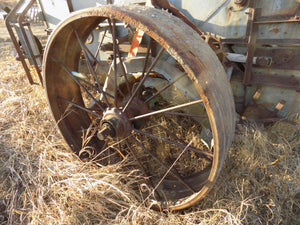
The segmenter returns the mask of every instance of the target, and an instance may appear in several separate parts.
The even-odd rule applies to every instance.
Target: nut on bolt
[[[234,3],[240,6],[244,6],[248,1],[249,0],[234,0]]]
[[[101,129],[97,134],[98,139],[103,141],[107,138],[105,137],[110,137],[114,138],[116,137],[123,138],[129,135],[132,127],[130,122],[125,114],[120,110],[116,108],[112,108],[104,112],[101,122]]]
[[[115,131],[112,126],[108,123],[105,123],[102,125],[102,129],[99,131],[98,131],[97,135],[98,139],[103,141],[108,136],[114,137],[116,135],[115,132]]]

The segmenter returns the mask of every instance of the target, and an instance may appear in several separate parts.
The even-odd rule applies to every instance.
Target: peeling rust
[[[77,68],[80,55],[80,47],[73,35],[72,29],[78,30],[79,35],[85,40],[93,29],[107,17],[119,20],[145,31],[154,40],[160,45],[167,50],[170,55],[178,62],[190,79],[201,97],[201,101],[204,104],[214,139],[214,159],[212,163],[212,168],[210,174],[204,174],[205,179],[205,183],[197,183],[198,181],[192,177],[186,177],[187,183],[198,185],[198,190],[192,197],[172,203],[170,209],[175,210],[184,208],[196,203],[200,199],[211,189],[220,171],[233,138],[235,123],[235,116],[233,98],[228,79],[222,65],[214,53],[204,40],[192,28],[188,26],[180,19],[172,16],[164,11],[151,8],[136,6],[117,7],[118,6],[103,6],[71,14],[73,15],[58,26],[54,31],[49,41],[45,52],[44,65],[43,69],[48,98],[54,115],[56,120],[60,120],[66,104],[61,108],[57,107],[56,94],[70,101],[74,101],[72,96],[77,96],[76,100],[78,105],[82,105],[76,84],[63,79],[63,75],[52,59],[55,55],[64,65],[72,70]],[[82,128],[88,129],[89,123],[83,126],[82,121],[90,121],[86,117],[86,113],[79,113],[74,112],[69,114],[62,122],[58,124],[68,143],[72,146],[79,148],[81,147],[80,134],[73,132]],[[104,126],[99,135],[101,141],[106,135],[114,135],[111,128]],[[183,186],[178,186],[176,189],[180,188],[182,193],[186,192]],[[165,192],[173,195],[171,190],[166,189]],[[111,126],[117,131],[116,126]],[[174,24],[178,24],[175,28]]]

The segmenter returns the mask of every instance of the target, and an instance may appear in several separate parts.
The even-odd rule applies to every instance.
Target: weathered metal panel
[[[107,5],[107,0],[83,0],[85,1],[79,0],[38,0],[39,4],[42,9],[47,24],[50,29],[54,29],[59,22],[67,18],[73,10],[74,11],[80,10],[82,9],[92,7],[104,5]],[[115,0],[113,4],[129,4],[142,3],[146,3],[146,0]]]
[[[54,0],[38,0],[39,5],[43,12],[44,17],[47,25],[49,29],[54,29],[59,22],[67,18],[70,14],[69,8],[68,7],[67,0],[58,0],[60,1]]]
[[[248,103],[253,95],[252,90],[261,88],[262,92],[259,103],[274,107],[281,100],[287,101],[282,115],[287,115],[290,113],[299,113],[300,99],[298,95],[300,87],[299,81],[300,77],[300,67],[297,61],[300,55],[300,4],[299,0],[244,0],[242,4],[237,4],[235,0],[169,0],[169,2],[175,6],[199,28],[205,33],[213,34],[222,39],[223,45],[230,44],[231,53],[240,53],[247,60],[243,64],[244,70],[240,71],[244,77],[239,82],[238,88],[234,82],[234,90],[240,90],[247,86],[250,91],[243,93]],[[71,12],[90,7],[107,4],[107,0],[38,0],[40,6],[44,14],[45,19],[49,28],[54,29],[59,22],[67,18]],[[150,0],[114,0],[112,4],[131,4],[136,3],[149,5]],[[88,47],[91,51],[97,47],[101,32],[101,28],[93,32],[94,40]],[[237,104],[240,104],[242,92],[238,91],[234,91]],[[269,98],[273,90],[274,97],[278,93],[278,97]],[[253,58],[260,60],[253,64]],[[30,0],[24,0],[25,3]],[[251,89],[248,85],[252,85]]]
[[[256,1],[256,7],[262,9],[262,16],[271,16],[289,14],[294,15],[298,9],[299,7],[299,1],[297,0],[258,0],[260,1]]]
[[[233,38],[243,37],[246,32],[246,28],[248,17],[245,13],[247,11],[247,7],[241,7],[234,4],[234,1],[228,0],[208,0],[204,1],[194,0],[169,0],[188,17],[202,30],[206,32],[210,32],[218,35],[222,37]]]

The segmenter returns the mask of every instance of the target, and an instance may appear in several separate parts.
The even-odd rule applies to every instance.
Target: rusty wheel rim
[[[54,31],[48,41],[45,52],[43,73],[48,101],[53,115],[64,138],[74,152],[81,155],[87,152],[104,153],[105,159],[97,158],[103,163],[115,163],[115,158],[108,155],[112,152],[120,158],[127,154],[134,158],[139,169],[147,178],[140,188],[147,186],[144,201],[158,209],[178,210],[192,205],[205,196],[214,184],[223,164],[234,135],[234,106],[230,86],[222,66],[212,51],[199,35],[181,21],[160,10],[138,6],[117,7],[113,6],[102,6],[77,12],[60,24]],[[133,28],[134,32],[143,31],[144,35],[137,56],[131,57],[125,49],[132,49],[133,44],[128,38],[123,47],[119,44],[124,30]],[[109,35],[111,40],[104,43],[105,38],[99,38],[98,48],[89,49],[85,42],[94,29],[100,29],[100,36]],[[90,134],[88,141],[81,139],[87,130]],[[170,24],[177,23],[176,29]],[[203,135],[207,130],[210,135]]]

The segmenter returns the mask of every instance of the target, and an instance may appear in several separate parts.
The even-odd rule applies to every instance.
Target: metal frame
[[[253,64],[253,57],[258,53],[262,51],[255,46],[260,45],[270,45],[293,46],[300,46],[300,39],[257,39],[258,26],[262,24],[290,23],[300,23],[300,3],[296,15],[286,14],[282,15],[270,16],[261,16],[261,9],[255,7],[255,0],[252,0],[249,4],[248,20],[246,36],[245,38],[233,39],[222,39],[220,40],[223,45],[229,44],[248,45],[247,58],[245,66],[245,71],[243,75],[243,82],[246,86],[251,85],[258,85],[276,87],[297,90],[295,91],[300,91],[300,78],[293,75],[290,75],[289,77],[277,75],[265,74],[260,74],[252,72]],[[278,51],[284,52],[284,49]]]
[[[25,21],[25,16],[27,12],[30,8],[37,0],[24,1],[26,0],[20,0],[6,18],[5,23],[10,36],[14,46],[18,54],[18,58],[21,62],[26,74],[30,84],[42,84],[42,78],[41,71],[40,67],[42,62],[42,54],[34,54],[34,50],[36,53],[37,47],[32,45],[36,45],[32,31],[30,27],[30,23]],[[15,34],[14,28],[16,32],[17,26],[20,28],[20,33],[17,34],[23,37],[22,41],[25,45],[24,48],[28,52],[23,53],[20,47],[19,43]],[[39,83],[34,81],[33,77],[30,70],[26,59],[28,59],[30,64],[34,66],[39,78]],[[32,38],[33,42],[29,40],[29,36]],[[28,28],[27,30],[25,29],[26,25]],[[39,63],[37,60],[39,57]]]

